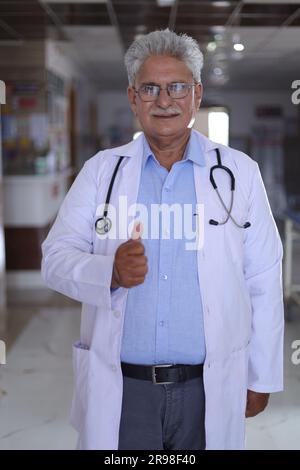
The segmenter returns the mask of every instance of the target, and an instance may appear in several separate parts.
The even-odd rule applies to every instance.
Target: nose
[[[172,99],[169,95],[167,89],[160,89],[160,92],[158,97],[156,101],[156,104],[163,108],[169,107],[171,102],[172,104]]]

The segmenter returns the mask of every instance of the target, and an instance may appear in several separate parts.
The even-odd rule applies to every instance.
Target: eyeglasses
[[[159,85],[148,84],[144,84],[137,90],[133,87],[135,91],[139,96],[141,100],[146,102],[155,101],[159,96],[161,90],[167,90],[168,95],[173,99],[181,99],[186,97],[189,93],[190,89],[198,84],[178,83],[172,83],[168,84],[166,88],[163,88]]]

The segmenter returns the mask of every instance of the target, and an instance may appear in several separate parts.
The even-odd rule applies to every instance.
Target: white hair
[[[133,87],[136,75],[144,62],[149,57],[155,55],[164,55],[174,57],[184,62],[191,71],[194,79],[197,83],[201,83],[201,70],[203,66],[203,55],[196,40],[185,34],[178,34],[168,29],[162,30],[157,30],[140,37],[133,42],[128,49],[125,55],[125,65],[127,70],[129,85]]]

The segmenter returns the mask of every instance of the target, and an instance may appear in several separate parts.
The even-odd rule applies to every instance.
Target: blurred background
[[[67,190],[85,161],[100,149],[129,142],[140,127],[131,114],[126,95],[127,79],[123,63],[124,52],[135,38],[156,29],[167,28],[192,35],[199,43],[205,59],[203,74],[204,96],[194,127],[214,140],[244,151],[259,163],[270,202],[285,248],[283,271],[286,312],[285,371],[285,392],[272,396],[269,408],[258,417],[247,421],[249,449],[300,449],[300,353],[296,353],[300,346],[300,183],[300,0],[234,0],[228,1],[167,0],[0,0],[0,108],[1,112],[0,165],[0,341],[0,449],[73,449],[77,437],[67,422],[72,390],[72,344],[79,336],[80,304],[45,288],[40,274],[41,246]]]

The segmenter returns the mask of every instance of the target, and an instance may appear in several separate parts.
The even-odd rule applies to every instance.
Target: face
[[[186,97],[178,99],[174,99],[169,96],[167,90],[161,90],[159,95],[155,101],[147,102],[143,101],[135,91],[142,85],[147,84],[156,84],[163,88],[172,83],[180,83],[195,84],[192,73],[185,63],[175,58],[166,56],[151,56],[142,65],[136,77],[134,87],[128,87],[128,95],[132,110],[139,120],[142,128],[147,136],[157,139],[169,137],[179,137],[186,134],[197,111],[200,105],[202,94],[202,86],[198,84],[190,89]]]

